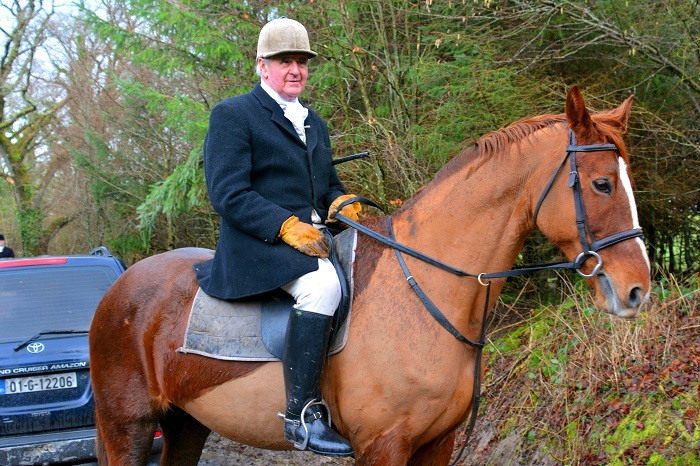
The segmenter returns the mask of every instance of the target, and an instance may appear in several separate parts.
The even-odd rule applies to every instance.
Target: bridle
[[[619,151],[616,145],[610,144],[577,145],[573,131],[569,128],[568,133],[569,141],[566,151],[566,155],[550,179],[538,202],[534,211],[533,217],[535,224],[541,206],[567,159],[570,161],[569,188],[573,189],[577,225],[582,251],[573,262],[576,271],[585,278],[590,278],[596,275],[602,267],[602,259],[597,252],[614,244],[637,237],[644,237],[641,228],[634,228],[613,234],[599,240],[596,240],[594,235],[590,228],[588,218],[583,200],[582,190],[576,162],[576,153],[581,152]],[[581,271],[581,267],[591,255],[596,258],[597,263],[593,270],[590,274],[586,274]],[[588,236],[592,239],[592,243],[588,243]]]
[[[459,341],[475,349],[476,353],[471,415],[465,441],[452,465],[456,464],[461,457],[472,433],[475,425],[480,402],[480,386],[482,351],[486,343],[486,320],[490,295],[491,279],[513,277],[544,270],[557,269],[567,269],[574,270],[587,279],[597,275],[602,267],[603,261],[598,251],[628,239],[643,238],[642,228],[634,228],[616,233],[597,240],[590,228],[583,197],[576,159],[576,153],[609,151],[620,152],[616,145],[608,143],[585,145],[577,145],[573,131],[568,128],[568,143],[565,156],[549,180],[536,205],[533,216],[535,224],[540,208],[568,158],[570,169],[568,186],[573,190],[577,228],[582,249],[581,253],[572,262],[557,262],[516,267],[507,271],[473,274],[451,266],[400,243],[395,240],[390,216],[386,216],[389,238],[340,214],[336,214],[334,218],[385,245],[393,248],[407,281],[430,314],[449,332]],[[479,341],[471,341],[456,329],[423,291],[411,274],[402,256],[402,252],[458,276],[476,278],[480,284],[486,288],[486,293]],[[337,211],[354,202],[359,202],[384,210],[372,200],[362,197],[354,197],[345,201],[338,206]],[[581,268],[590,257],[594,257],[597,262],[590,274],[583,273]],[[589,236],[593,242],[588,241]]]

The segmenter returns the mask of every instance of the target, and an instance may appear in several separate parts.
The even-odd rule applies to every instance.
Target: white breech
[[[317,313],[332,316],[337,308],[341,298],[341,292],[340,283],[337,275],[335,269],[329,259],[322,259],[318,258],[319,268],[315,271],[306,274],[293,281],[286,284],[280,287],[285,291],[291,295],[296,301],[294,308],[304,311]]]

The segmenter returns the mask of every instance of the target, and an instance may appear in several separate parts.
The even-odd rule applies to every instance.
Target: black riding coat
[[[304,222],[311,223],[311,213],[314,208],[325,221],[330,203],[346,192],[332,165],[332,155],[327,125],[317,114],[310,109],[305,123],[307,144],[302,142],[280,106],[257,84],[251,92],[224,100],[213,108],[204,147],[204,165],[207,188],[212,205],[220,216],[219,242],[213,259],[194,266],[200,286],[207,294],[224,299],[238,299],[271,291],[307,273],[318,269],[317,258],[303,254],[277,238],[282,224],[293,214]]]

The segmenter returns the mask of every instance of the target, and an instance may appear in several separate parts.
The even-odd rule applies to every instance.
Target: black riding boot
[[[283,361],[285,385],[287,401],[284,429],[286,439],[294,443],[295,448],[333,457],[350,456],[354,452],[348,441],[332,429],[324,416],[324,410],[330,419],[330,412],[321,399],[320,379],[325,361],[332,320],[332,316],[292,309],[286,335]]]

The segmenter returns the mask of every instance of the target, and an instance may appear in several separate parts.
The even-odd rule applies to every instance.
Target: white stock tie
[[[297,133],[302,141],[306,144],[306,134],[305,132],[304,123],[308,115],[308,109],[304,107],[297,100],[293,102],[286,102],[284,109],[284,114],[287,119],[291,121]]]

